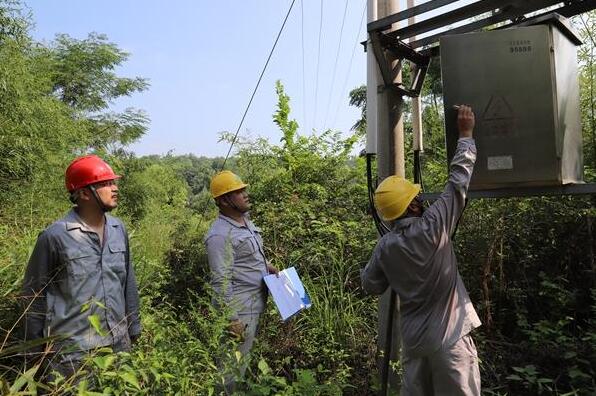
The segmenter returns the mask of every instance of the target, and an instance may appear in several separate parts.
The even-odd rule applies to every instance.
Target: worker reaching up
[[[386,178],[375,191],[374,201],[381,217],[387,222],[391,222],[392,230],[379,240],[370,260],[361,275],[363,288],[369,293],[382,294],[390,286],[400,298],[400,328],[402,340],[402,360],[403,374],[401,395],[480,395],[480,379],[477,352],[469,332],[481,324],[459,273],[451,238],[464,209],[467,191],[476,158],[476,149],[473,137],[475,118],[471,108],[467,106],[460,106],[458,112],[459,141],[450,166],[448,183],[440,197],[425,211],[418,196],[421,187],[395,175]]]
[[[205,237],[205,241],[211,273],[211,284],[215,293],[213,304],[229,315],[229,332],[241,342],[237,348],[245,359],[255,340],[260,314],[265,310],[267,291],[263,278],[270,273],[279,273],[277,269],[268,263],[266,259],[260,229],[254,225],[248,216],[251,205],[245,183],[236,175],[229,171],[222,171],[211,178],[210,191],[219,209],[219,214]],[[234,391],[235,383],[233,375],[225,374],[225,391],[229,394]],[[246,369],[246,358],[239,369],[242,377]],[[226,341],[223,345],[230,345]]]

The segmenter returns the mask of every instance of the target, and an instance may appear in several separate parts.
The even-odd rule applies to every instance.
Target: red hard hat
[[[94,155],[88,155],[75,159],[67,168],[65,176],[65,184],[68,191],[72,192],[83,187],[99,182],[119,179],[121,176],[115,174],[110,166],[98,156]]]

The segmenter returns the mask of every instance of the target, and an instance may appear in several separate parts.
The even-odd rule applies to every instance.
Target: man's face
[[[245,187],[243,189],[231,192],[227,194],[229,201],[234,205],[228,205],[236,209],[242,213],[248,212],[252,206],[250,202],[249,196]]]
[[[100,200],[108,211],[112,210],[116,208],[118,204],[118,188],[116,179],[97,183],[96,182],[93,186],[95,189]]]
[[[412,213],[415,216],[420,216],[424,213],[424,208],[422,199],[418,196],[416,196],[411,202],[408,207],[408,208]]]

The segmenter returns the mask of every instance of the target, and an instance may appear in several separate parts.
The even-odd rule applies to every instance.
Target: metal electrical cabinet
[[[450,161],[455,150],[457,139],[457,111],[452,108],[454,104],[470,104],[476,115],[475,136],[478,156],[470,187],[475,190],[532,186],[548,186],[583,182],[582,143],[576,46],[581,43],[564,18],[557,15],[551,16],[537,25],[443,37],[440,44],[445,114],[447,153]]]

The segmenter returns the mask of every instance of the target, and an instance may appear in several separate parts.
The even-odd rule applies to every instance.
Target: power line
[[[320,15],[319,33],[318,42],[318,46],[317,67],[316,74],[315,97],[314,115],[313,120],[313,127],[316,127],[317,110],[318,102],[317,104],[318,99],[319,73],[320,60],[321,40],[322,33],[323,17],[323,0],[321,0]]]
[[[333,90],[335,82],[337,68],[342,41],[344,26],[347,12],[348,4],[348,0],[346,0],[345,3],[344,11],[341,24],[339,41],[335,59],[332,77],[332,82],[329,94],[326,110],[323,126],[323,130],[325,130],[327,123]]]
[[[341,98],[344,95],[351,69],[353,60],[357,46],[359,42],[359,39],[362,28],[364,17],[366,13],[366,2],[363,9],[359,28],[354,44],[351,56],[349,63],[348,70],[346,74],[342,88],[340,92]],[[341,104],[341,99],[337,104],[333,122],[333,126],[337,119],[339,108]]]
[[[286,14],[281,27],[278,33],[274,43],[259,77],[243,115],[234,136],[221,168],[222,171],[224,168],[231,151],[236,141],[246,116],[249,110],[260,83],[275,49],[295,2],[295,0],[293,0]]]

